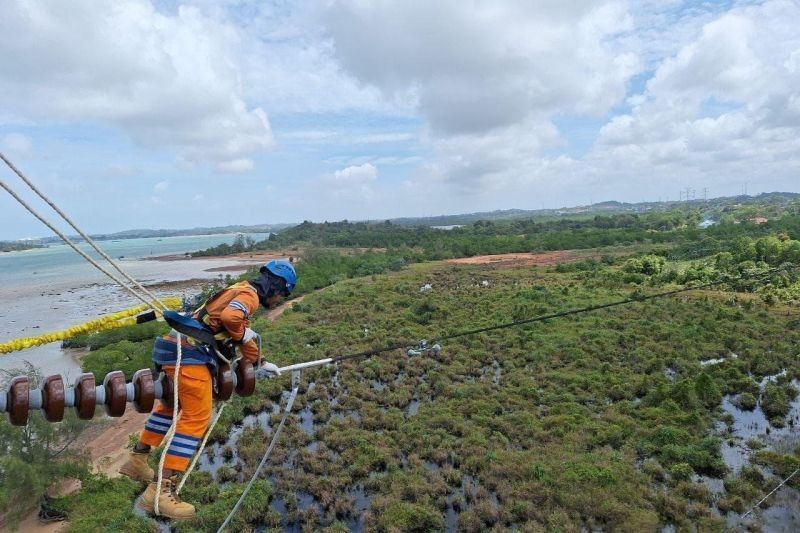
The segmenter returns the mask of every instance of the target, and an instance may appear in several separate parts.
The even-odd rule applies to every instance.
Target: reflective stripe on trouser
[[[166,454],[164,466],[168,470],[185,471],[203,436],[210,421],[212,408],[212,378],[207,366],[197,366],[181,366],[179,389],[179,400],[182,414],[177,424],[175,436]],[[159,446],[172,423],[173,410],[158,402],[140,434],[139,442],[151,446]],[[174,366],[164,366],[163,370],[170,376],[174,376]]]

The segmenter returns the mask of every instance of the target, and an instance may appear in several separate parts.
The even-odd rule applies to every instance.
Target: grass
[[[82,477],[82,490],[70,496],[56,500],[52,506],[70,516],[68,532],[83,532],[120,531],[148,533],[157,531],[152,521],[135,515],[132,508],[132,503],[144,487],[141,484],[124,478],[109,479],[104,476],[86,473]]]
[[[734,510],[752,502],[762,485],[741,476],[730,477],[719,454],[720,441],[711,436],[722,394],[753,393],[753,378],[786,368],[788,380],[800,376],[795,348],[800,338],[790,307],[723,291],[697,291],[674,298],[651,301],[445,342],[441,355],[409,358],[399,352],[305,372],[296,412],[308,407],[316,420],[314,435],[308,435],[291,416],[266,472],[272,483],[260,480],[233,528],[281,527],[281,517],[268,507],[277,493],[291,508],[285,520],[308,529],[341,529],[356,513],[352,493],[362,489],[371,497],[363,519],[370,530],[442,530],[447,512],[456,514],[459,527],[469,530],[516,527],[533,530],[577,530],[583,528],[650,530],[668,522],[680,528],[722,529],[725,521],[713,515],[707,489],[692,481],[694,473],[726,478],[731,490],[719,503]],[[270,361],[287,364],[440,335],[543,313],[619,299],[652,287],[626,281],[612,265],[558,272],[537,268],[511,270],[426,263],[389,274],[342,281],[311,295],[273,325],[257,319],[254,327],[265,332],[265,350]],[[213,530],[219,525],[243,486],[235,482],[218,489],[207,473],[199,473],[186,484],[185,499],[201,504],[201,518],[180,530]],[[233,399],[211,440],[224,443],[232,426],[280,401],[287,378],[260,383],[254,397]],[[249,478],[272,433],[257,426],[246,430],[235,444],[244,480]],[[786,470],[796,458],[760,453],[763,461]],[[131,499],[120,498],[121,507],[103,520],[127,520],[123,510]],[[731,354],[739,356],[703,369],[699,361]],[[120,481],[112,481],[107,492],[130,494]],[[91,518],[75,507],[73,511],[91,530]],[[314,498],[312,506],[301,507],[302,494]],[[410,402],[419,401],[419,411],[409,416]]]
[[[278,492],[301,489],[325,504],[316,527],[334,524],[338,518],[331,494],[342,494],[362,483],[375,495],[366,514],[367,523],[379,529],[439,528],[441,523],[424,517],[444,517],[452,480],[475,479],[475,494],[462,512],[464,527],[520,526],[570,529],[585,526],[649,528],[666,521],[687,527],[716,524],[708,505],[697,507],[696,497],[703,489],[687,480],[694,473],[725,476],[717,439],[708,437],[722,392],[740,388],[764,351],[771,349],[775,365],[799,372],[790,348],[797,335],[785,336],[789,319],[758,304],[746,313],[732,294],[709,291],[656,302],[456,340],[446,345],[439,360],[394,356],[341,365],[336,384],[330,368],[308,373],[304,378],[315,383],[307,402],[339,400],[326,421],[318,425],[316,437],[322,444],[316,452],[299,454],[293,466],[271,465]],[[383,344],[384,339],[414,339],[507,320],[509,315],[535,314],[623,297],[637,288],[608,278],[582,279],[580,273],[558,274],[537,269],[507,271],[419,264],[398,274],[345,281],[307,298],[303,305],[270,328],[266,346],[280,364],[313,359]],[[301,431],[290,425],[276,455],[286,458],[304,439]],[[701,372],[699,361],[726,354],[733,348],[740,358]],[[415,417],[403,413],[413,397],[423,402]],[[414,457],[436,465],[430,471],[409,466]],[[421,294],[419,287],[431,282],[435,290]],[[493,383],[494,368],[501,368],[500,384]],[[341,416],[356,409],[360,417]],[[649,472],[638,465],[650,460]],[[262,448],[264,441],[243,446]],[[378,393],[375,381],[387,387]]]

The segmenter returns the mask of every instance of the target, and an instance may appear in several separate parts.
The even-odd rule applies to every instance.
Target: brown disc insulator
[[[65,407],[65,393],[63,380],[60,375],[51,375],[44,379],[42,386],[42,408],[44,412],[45,419],[50,422],[59,422],[63,419]]]
[[[127,406],[127,391],[125,377],[122,371],[113,371],[107,375],[104,380],[104,384],[106,396],[105,409],[108,415],[114,417],[119,417],[123,415]]]
[[[29,396],[29,379],[25,376],[17,376],[12,379],[10,383],[8,394],[7,408],[11,424],[18,426],[26,426],[28,418]]]
[[[255,390],[256,379],[254,365],[248,361],[242,359],[238,361],[236,368],[236,375],[237,379],[236,388],[236,393],[241,396],[249,396],[253,394]]]
[[[155,387],[151,370],[149,369],[139,369],[133,376],[132,381],[135,393],[133,405],[137,412],[144,413],[148,413],[152,411],[155,399]]]
[[[94,375],[91,373],[83,373],[76,378],[74,389],[75,399],[75,407],[78,418],[84,420],[88,420],[93,418],[95,412],[96,402],[96,388]]]
[[[168,408],[174,408],[174,383],[171,377],[166,374],[167,373],[162,373],[160,377],[161,380],[162,392],[161,402]]]
[[[228,364],[221,361],[218,366],[215,379],[216,383],[214,394],[214,399],[222,401],[226,401],[230,399],[233,393],[234,387],[234,382],[232,370]]]

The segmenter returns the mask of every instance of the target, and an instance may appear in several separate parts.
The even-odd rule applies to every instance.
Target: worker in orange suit
[[[165,455],[161,491],[158,495],[159,514],[176,520],[193,518],[196,513],[193,505],[181,501],[175,491],[178,472],[185,472],[203,437],[210,421],[212,411],[213,387],[212,369],[217,367],[213,352],[202,346],[195,346],[186,336],[181,336],[182,353],[179,386],[179,402],[181,414],[176,426],[175,435]],[[243,358],[257,365],[260,356],[257,335],[249,326],[249,319],[257,311],[259,304],[266,308],[273,307],[292,292],[297,280],[296,271],[289,261],[273,260],[263,266],[257,279],[237,283],[215,294],[194,314],[194,318],[204,323],[217,337],[226,336],[236,343]],[[149,417],[132,452],[119,472],[133,479],[149,482],[139,505],[148,512],[153,512],[157,489],[154,470],[148,466],[148,457],[152,447],[159,446],[173,422],[173,409],[160,401]],[[174,379],[175,365],[177,354],[177,333],[173,330],[170,334],[156,340],[152,357],[157,367]],[[278,367],[266,361],[261,367],[268,373],[280,374]]]

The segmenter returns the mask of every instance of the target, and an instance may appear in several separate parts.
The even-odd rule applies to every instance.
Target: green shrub
[[[757,398],[753,394],[745,392],[739,395],[737,403],[739,407],[743,410],[748,411],[752,411],[757,405]]]
[[[771,419],[777,417],[782,418],[787,414],[790,408],[790,403],[797,393],[796,389],[790,385],[780,385],[770,381],[766,386],[763,393],[761,404],[762,409],[767,417]]]
[[[394,531],[425,532],[437,530],[442,530],[444,527],[444,521],[440,512],[431,506],[419,503],[401,502],[394,502],[387,507],[377,518],[377,525],[380,530],[387,531]]]
[[[622,267],[623,271],[630,273],[641,274],[648,275],[648,276],[660,274],[663,270],[666,264],[666,261],[664,257],[655,255],[646,255],[642,257],[631,258],[624,263]]]
[[[680,481],[684,481],[690,479],[694,472],[694,471],[691,465],[686,463],[678,463],[671,466],[669,471],[673,479]]]

